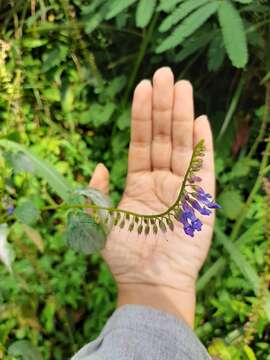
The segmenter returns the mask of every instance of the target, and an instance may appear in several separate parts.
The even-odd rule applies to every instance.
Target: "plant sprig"
[[[210,199],[213,197],[196,184],[202,180],[196,174],[202,167],[205,150],[204,140],[199,141],[193,151],[191,159],[176,200],[170,207],[160,214],[142,214],[131,211],[113,207],[109,198],[101,192],[92,188],[72,190],[64,178],[59,175],[51,165],[38,158],[20,145],[8,140],[0,140],[0,144],[13,151],[7,157],[15,168],[19,163],[20,170],[35,172],[45,178],[56,191],[60,194],[64,201],[60,204],[50,205],[38,210],[35,205],[28,200],[21,201],[15,209],[14,213],[21,222],[31,224],[38,218],[40,211],[57,210],[62,209],[68,211],[66,237],[69,245],[77,250],[81,250],[86,253],[90,253],[103,247],[107,236],[114,225],[122,229],[128,224],[128,231],[147,235],[151,233],[156,234],[160,231],[165,234],[168,229],[174,232],[174,220],[180,222],[186,235],[193,237],[196,231],[201,231],[203,223],[196,217],[196,211],[203,215],[210,215],[211,209],[221,207]],[[91,215],[84,210],[93,210]]]

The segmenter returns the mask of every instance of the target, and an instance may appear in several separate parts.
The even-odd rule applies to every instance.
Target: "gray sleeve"
[[[179,320],[173,316],[162,311],[149,307],[141,305],[124,305],[117,309],[108,320],[98,338],[84,346],[80,351],[73,356],[71,360],[180,360],[211,360],[211,358],[202,344],[189,326],[183,321]]]

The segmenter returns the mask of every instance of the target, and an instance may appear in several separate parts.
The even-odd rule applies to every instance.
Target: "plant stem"
[[[244,84],[244,76],[243,73],[236,89],[231,101],[230,105],[223,123],[218,136],[217,139],[217,141],[221,139],[221,138],[225,132],[230,122],[238,104],[243,88]]]
[[[231,240],[234,241],[237,237],[239,233],[241,227],[254,197],[258,191],[261,185],[264,174],[267,167],[270,155],[270,140],[268,140],[262,159],[260,167],[258,176],[254,185],[249,195],[245,205],[238,219],[234,225],[231,235]],[[263,122],[267,122],[270,112],[270,83],[266,83],[265,109]]]
[[[158,18],[159,13],[156,13],[144,37],[143,38],[135,64],[134,64],[132,72],[127,85],[127,89],[123,98],[122,104],[122,108],[125,108],[128,99],[132,88],[134,87],[134,83],[140,66],[144,58],[146,49],[150,40]]]
[[[258,146],[261,141],[262,141],[266,131],[267,126],[268,116],[267,114],[269,110],[269,105],[266,104],[270,104],[270,82],[269,82],[265,85],[266,87],[266,96],[265,105],[264,114],[260,128],[259,133],[248,154],[248,158],[252,158],[252,157],[256,152]]]

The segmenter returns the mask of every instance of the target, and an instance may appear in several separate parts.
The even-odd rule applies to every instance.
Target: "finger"
[[[190,82],[185,80],[181,80],[175,83],[174,90],[173,119],[172,120],[172,140],[173,144],[172,155],[172,162],[171,166],[173,173],[180,176],[184,176],[186,171],[192,154],[193,148],[193,136],[194,118],[194,114],[193,93],[192,86]]]
[[[170,169],[171,163],[171,153],[172,149],[171,132],[172,107],[173,103],[174,77],[170,67],[162,67],[156,71],[153,77],[153,131],[152,152],[151,156],[153,169]]]
[[[96,167],[89,183],[89,187],[94,188],[106,194],[108,194],[109,190],[109,172],[105,165],[101,163],[99,163]],[[93,209],[87,207],[86,212],[90,215],[94,214],[93,213]]]
[[[133,98],[131,114],[131,140],[129,148],[128,163],[128,172],[151,171],[151,151],[152,129],[152,122],[151,118],[152,114],[152,86],[150,80],[144,80],[139,83],[135,89]]]
[[[106,194],[108,194],[109,190],[109,172],[105,165],[101,163],[99,163],[96,167],[93,174],[88,186],[96,189]]]
[[[206,150],[203,159],[203,165],[201,169],[197,174],[202,178],[203,182],[203,186],[207,192],[214,196],[215,194],[215,179],[214,162],[213,145],[213,141],[211,128],[207,116],[203,115],[195,119],[194,132],[194,146],[202,139],[204,139],[205,146]]]

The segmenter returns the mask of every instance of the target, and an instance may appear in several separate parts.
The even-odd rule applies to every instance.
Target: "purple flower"
[[[214,202],[209,200],[213,197],[208,193],[205,193],[203,189],[199,187],[196,189],[197,191],[198,192],[193,195],[197,198],[197,200],[201,202],[209,208],[211,209],[213,208],[217,209],[222,207],[221,206]]]
[[[194,236],[194,231],[201,231],[202,225],[202,223],[195,215],[194,209],[189,205],[188,205],[186,201],[184,201],[182,207],[183,205],[183,211],[179,219],[179,220],[184,226],[184,232],[188,235],[192,237]]]
[[[195,213],[193,208],[189,205],[188,204],[186,201],[184,201],[182,206],[184,211],[182,215],[185,214],[184,216],[185,216],[191,220],[191,221],[195,221],[196,219]]]
[[[208,215],[212,214],[210,209],[216,208],[220,208],[219,205],[212,201],[212,197],[211,194],[207,193],[200,187],[195,185],[191,187],[196,190],[193,192],[184,192],[182,199],[182,211],[179,220],[183,225],[185,233],[190,236],[194,238],[194,231],[201,231],[203,223],[196,216],[195,209],[202,215]],[[190,179],[190,183],[202,180],[198,177],[194,176]]]
[[[198,211],[199,211],[200,214],[205,215],[210,215],[211,213],[211,211],[205,207],[201,207],[199,203],[194,199],[189,201],[191,202],[190,203],[192,207]]]
[[[15,209],[13,205],[11,205],[7,208],[7,212],[10,217],[13,213],[14,211],[14,209]]]

